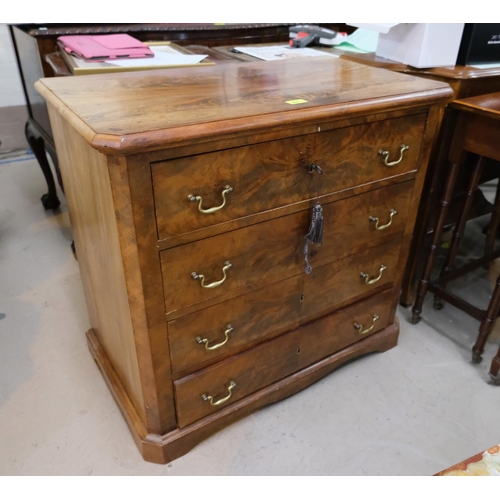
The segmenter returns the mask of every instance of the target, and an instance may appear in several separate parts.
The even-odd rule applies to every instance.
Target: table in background
[[[435,223],[436,205],[446,174],[446,160],[453,126],[445,112],[440,131],[436,136],[418,214],[413,241],[404,278],[400,303],[407,307],[413,304],[415,297],[417,269],[421,261],[427,235],[432,232]],[[464,66],[443,67],[420,69],[382,58],[372,53],[363,54],[327,48],[313,47],[323,51],[337,54],[340,58],[370,66],[429,79],[441,81],[450,85],[454,91],[449,101],[500,91],[500,67],[484,69]],[[457,183],[457,194],[448,215],[447,226],[454,224],[466,193],[467,176],[462,173]],[[492,205],[484,198],[481,191],[477,191],[470,215],[470,219],[491,213]],[[252,56],[234,51],[234,46],[223,46],[213,49],[223,55],[234,57],[241,61],[256,61]],[[481,181],[483,183],[498,177],[498,163],[488,159]]]
[[[414,235],[404,279],[400,303],[407,307],[414,303],[418,269],[426,246],[426,238],[433,230],[440,190],[444,185],[447,164],[446,160],[454,125],[445,111],[440,133],[436,136],[416,222]],[[447,83],[452,87],[454,94],[450,101],[500,91],[500,67],[483,69],[467,66],[442,67],[421,69],[415,68],[379,57],[372,53],[365,54],[337,51],[341,58],[367,65]],[[455,224],[458,216],[458,210],[462,203],[466,193],[467,175],[463,175],[457,182],[457,195],[452,202],[447,221],[447,225]],[[469,219],[471,219],[491,213],[492,205],[486,201],[482,193],[478,190]],[[485,166],[481,183],[498,178],[499,164],[491,160]]]

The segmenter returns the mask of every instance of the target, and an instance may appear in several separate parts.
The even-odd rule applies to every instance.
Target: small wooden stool
[[[500,256],[500,248],[493,251],[496,232],[500,222],[500,189],[497,190],[493,213],[488,229],[484,256],[457,269],[453,268],[472,202],[473,196],[478,187],[485,157],[500,161],[500,92],[451,102],[449,107],[455,118],[455,128],[448,156],[450,165],[439,213],[423,274],[418,286],[416,299],[413,307],[412,324],[419,322],[424,299],[428,291],[432,292],[437,299],[442,299],[467,313],[481,322],[477,339],[473,349],[472,359],[476,364],[481,361],[487,339],[499,314],[500,304],[500,276],[498,276],[492,297],[486,310],[482,310],[446,290],[447,284],[473,270],[486,265]],[[431,274],[440,244],[449,204],[453,194],[458,173],[468,153],[479,156],[471,171],[467,195],[454,230],[448,253],[439,278],[430,282]],[[490,375],[496,383],[500,383],[500,349],[491,366]]]

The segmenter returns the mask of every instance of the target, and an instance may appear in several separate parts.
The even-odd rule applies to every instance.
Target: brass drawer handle
[[[191,277],[195,280],[200,280],[201,287],[207,289],[211,289],[219,286],[223,284],[226,280],[227,276],[226,271],[230,269],[232,265],[228,260],[222,269],[224,277],[219,281],[213,282],[209,284],[205,284],[205,276],[201,274],[195,272],[191,273]]]
[[[223,202],[220,206],[204,209],[202,207],[203,200],[201,196],[197,196],[190,194],[188,197],[189,201],[194,202],[199,201],[198,208],[199,212],[206,214],[210,214],[222,209],[226,204],[226,195],[234,190],[230,185],[226,185],[223,190],[222,193]]]
[[[369,216],[369,221],[375,223],[375,229],[378,230],[382,230],[388,227],[392,224],[393,218],[393,216],[397,214],[397,211],[391,208],[390,213],[389,223],[383,225],[379,225],[379,218],[373,216]]]
[[[370,285],[375,283],[381,279],[383,272],[383,271],[387,269],[385,265],[380,265],[379,276],[375,278],[371,279],[369,275],[363,272],[360,273],[361,278],[364,279],[366,284]]]
[[[368,328],[364,330],[363,329],[363,325],[360,324],[356,322],[354,322],[354,327],[358,330],[361,335],[369,333],[374,327],[376,322],[379,318],[380,317],[376,314],[373,315],[372,325]]]
[[[211,346],[208,345],[209,341],[208,339],[203,339],[200,337],[196,337],[196,342],[199,344],[205,344],[205,349],[209,351],[212,351],[217,349],[221,347],[227,343],[229,338],[228,335],[235,329],[229,324],[226,328],[225,333],[224,331],[225,336],[225,340],[215,345]]]
[[[201,396],[204,402],[205,401],[209,401],[211,406],[217,406],[224,403],[231,398],[232,394],[232,389],[236,388],[236,384],[234,381],[230,381],[230,383],[227,389],[229,393],[227,396],[215,402],[214,401],[212,396],[205,394]]]
[[[394,166],[400,163],[403,159],[404,151],[408,150],[409,146],[402,144],[401,146],[400,153],[400,157],[398,160],[391,162],[388,161],[389,153],[390,155],[389,151],[383,150],[379,150],[378,153],[384,157],[384,162],[386,166]]]

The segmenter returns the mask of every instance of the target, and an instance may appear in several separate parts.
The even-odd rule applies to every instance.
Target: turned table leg
[[[500,181],[499,179],[497,186],[494,204],[493,214],[492,215],[488,227],[487,235],[484,254],[487,255],[493,251],[498,229],[500,222]]]
[[[56,187],[52,172],[46,155],[45,149],[44,140],[33,125],[28,121],[25,127],[25,134],[27,141],[36,157],[44,175],[48,188],[48,193],[44,194],[41,198],[42,203],[45,209],[57,209],[60,205],[60,201],[57,195]]]
[[[500,274],[497,278],[495,288],[484,318],[481,323],[477,339],[472,351],[472,360],[475,364],[481,362],[486,342],[492,330],[498,315],[498,311],[500,306]]]
[[[446,256],[445,262],[442,268],[441,275],[442,276],[448,273],[454,265],[460,244],[463,236],[469,213],[471,208],[475,193],[478,188],[484,162],[484,157],[479,157],[472,170],[472,173],[467,192],[466,197],[453,233],[449,249]]]
[[[491,378],[496,385],[500,385],[500,377],[499,373],[500,369],[500,347],[496,355],[493,359],[491,365],[489,374]]]
[[[446,187],[443,197],[440,203],[440,211],[435,226],[427,259],[422,277],[418,285],[415,303],[412,310],[412,318],[411,322],[415,324],[419,322],[423,304],[434,264],[437,256],[437,251],[439,247],[444,226],[450,202],[452,198],[460,165],[459,163],[453,163],[450,167],[449,173],[447,178]]]

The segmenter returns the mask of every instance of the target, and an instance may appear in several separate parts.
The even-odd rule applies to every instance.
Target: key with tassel
[[[309,230],[305,237],[304,252],[304,259],[306,263],[306,268],[305,270],[306,274],[310,274],[312,272],[312,268],[309,262],[308,256],[309,250],[309,244],[322,244],[324,229],[324,221],[322,212],[322,208],[319,202],[317,202],[313,209],[313,213]]]

